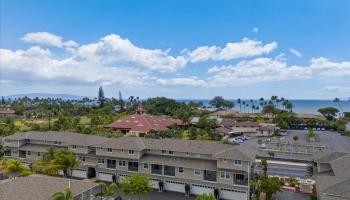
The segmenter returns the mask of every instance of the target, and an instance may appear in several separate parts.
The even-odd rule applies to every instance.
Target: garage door
[[[249,199],[247,197],[247,193],[242,191],[233,190],[224,188],[221,188],[220,191],[220,199],[231,200],[245,200]]]
[[[181,182],[171,181],[165,181],[164,188],[164,190],[168,191],[172,191],[177,192],[185,193],[185,184]]]
[[[86,170],[73,170],[72,175],[74,177],[83,178],[87,178],[87,175]]]
[[[150,180],[150,184],[151,188],[155,189],[159,189],[159,181],[157,180]]]
[[[111,182],[112,182],[112,174],[99,172],[97,176],[97,179],[102,181]]]
[[[191,187],[191,194],[198,195],[200,195],[204,193],[211,194],[213,194],[214,188],[215,187],[209,186],[196,184],[192,184]]]

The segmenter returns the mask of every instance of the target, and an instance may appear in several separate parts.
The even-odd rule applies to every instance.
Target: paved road
[[[307,166],[294,165],[291,163],[290,165],[286,163],[286,164],[269,163],[268,168],[268,174],[271,175],[275,175],[282,176],[291,177],[308,178],[307,170]],[[257,164],[255,171],[255,172],[259,173],[263,173],[263,171],[261,165],[262,164]]]

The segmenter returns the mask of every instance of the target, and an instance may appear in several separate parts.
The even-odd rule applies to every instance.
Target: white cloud
[[[345,93],[350,92],[350,86],[346,87],[347,86],[326,86],[324,87],[323,87],[321,91],[329,93],[340,93],[344,94]]]
[[[302,57],[302,54],[298,51],[296,49],[290,48],[289,51],[294,55],[297,57],[300,57],[298,58]]]
[[[198,77],[192,76],[192,77],[174,78],[167,79],[163,79],[161,78],[157,79],[157,83],[161,85],[178,86],[204,86],[206,81],[198,79]]]
[[[209,60],[229,60],[248,57],[261,55],[271,53],[278,46],[276,42],[269,43],[264,45],[260,41],[252,40],[245,38],[240,42],[229,43],[223,48],[216,46],[201,46],[197,48],[192,51],[185,51],[189,58],[192,63],[203,62]]]
[[[310,77],[312,73],[310,69],[304,67],[294,66],[288,66],[287,63],[278,57],[274,59],[268,58],[258,58],[248,61],[242,61],[235,65],[219,66],[221,67],[216,66],[209,69],[208,72],[211,76],[209,79],[209,84],[212,86],[217,86],[236,85],[240,84],[267,81],[285,80],[294,79],[306,78]]]
[[[77,43],[71,40],[63,42],[62,37],[61,37],[51,33],[45,32],[37,32],[33,33],[28,33],[24,36],[21,39],[26,42],[32,44],[42,45],[47,46],[51,46],[60,48],[65,47],[77,47],[78,45]]]
[[[350,75],[350,62],[346,61],[337,63],[338,62],[332,62],[328,60],[329,59],[322,57],[318,57],[320,58],[314,58],[311,60],[311,64],[310,67],[314,73],[320,76],[325,77],[349,77]]]
[[[251,30],[255,33],[257,33],[259,29],[257,28],[259,27],[255,27]]]
[[[143,67],[150,70],[158,70],[162,72],[172,72],[177,70],[177,69],[185,67],[187,60],[182,56],[178,56],[176,57],[169,55],[169,50],[151,49],[147,49],[138,47],[133,44],[127,39],[123,39],[118,35],[112,34],[101,38],[100,42],[83,45],[79,48],[78,48],[76,53],[77,59],[89,60],[93,60],[105,63],[106,64],[111,64],[117,62],[125,64],[142,66]]]

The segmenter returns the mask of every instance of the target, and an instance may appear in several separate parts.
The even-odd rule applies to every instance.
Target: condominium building
[[[350,161],[350,153],[338,152],[326,152],[314,154],[316,187],[318,199],[323,200],[350,200],[350,167],[349,169]]]
[[[164,184],[164,190],[179,192],[185,193],[185,184],[190,184],[190,193],[196,195],[204,193],[211,193],[218,187],[221,199],[227,199],[244,200],[249,199],[249,186],[253,173],[255,162],[256,151],[253,149],[207,141],[203,141],[172,139],[151,139],[136,137],[132,137],[108,138],[96,136],[65,132],[27,132],[25,133],[18,133],[4,138],[5,157],[23,158],[27,162],[40,159],[43,153],[51,146],[58,148],[67,148],[73,151],[81,161],[80,166],[73,170],[73,176],[83,178],[91,178],[95,177],[99,180],[110,182],[114,173],[119,183],[126,176],[136,172],[147,174],[151,177],[151,184],[153,188],[157,189],[161,180]]]

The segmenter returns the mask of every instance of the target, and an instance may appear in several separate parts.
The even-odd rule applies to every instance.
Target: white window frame
[[[183,167],[179,167],[178,170],[179,173],[183,174],[184,172],[184,168]],[[179,170],[182,169],[182,172]]]
[[[200,169],[194,169],[194,175],[197,176],[201,176],[201,174],[202,174]],[[199,171],[199,174],[195,173]]]
[[[78,147],[76,145],[72,145],[72,149],[76,149]]]
[[[161,150],[162,155],[163,154],[167,154],[167,150]]]
[[[130,155],[134,155],[135,153],[135,151],[133,150],[128,150],[128,154]]]
[[[144,169],[149,169],[149,167],[148,163],[144,163],[143,166]]]
[[[169,150],[168,153],[170,155],[174,155],[174,151]]]
[[[37,152],[37,156],[41,156],[41,152]]]
[[[29,151],[27,151],[27,155],[31,155],[31,152]]]
[[[236,166],[242,166],[242,160],[234,160],[234,163],[232,163]],[[240,163],[241,164],[237,164],[236,161],[239,161]]]
[[[225,171],[220,171],[220,179],[231,179],[231,174],[229,172]]]
[[[98,158],[98,163],[100,164],[104,164],[104,158]]]
[[[113,151],[113,149],[111,148],[107,148],[107,152],[109,153],[112,153]]]

